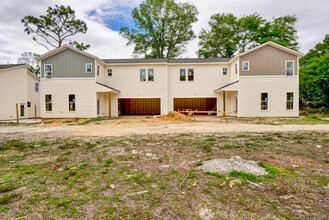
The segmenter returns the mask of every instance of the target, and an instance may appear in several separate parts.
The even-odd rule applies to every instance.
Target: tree
[[[17,63],[20,64],[27,64],[31,67],[29,67],[29,71],[33,73],[37,76],[39,77],[40,75],[40,66],[38,60],[37,62],[37,58],[41,55],[39,55],[35,53],[29,52],[26,52],[22,53],[20,58],[18,58]]]
[[[122,27],[120,31],[121,35],[128,40],[127,45],[135,45],[133,54],[138,55],[144,55],[145,58],[174,58],[181,54],[185,51],[187,43],[196,37],[192,29],[192,24],[197,21],[198,12],[195,6],[189,3],[175,3],[174,0],[144,0],[139,7],[132,10],[132,17],[135,24],[135,28]]]
[[[65,41],[72,41],[69,39],[79,33],[86,33],[87,29],[87,26],[85,22],[76,18],[74,9],[73,11],[70,6],[66,7],[62,5],[61,6],[55,5],[54,9],[53,7],[48,7],[47,14],[38,17],[30,16],[25,16],[21,21],[24,25],[25,29],[24,31],[29,35],[33,35],[33,40],[44,47],[50,51],[50,48],[58,48],[62,46]],[[84,45],[82,42],[81,44],[75,41],[70,44],[80,49],[88,49],[91,45]]]
[[[329,35],[326,35],[325,38],[322,43],[318,43],[313,49],[309,50],[309,51],[305,56],[300,59],[300,63],[299,61],[301,67],[304,67],[310,64],[311,60],[315,58],[320,58],[324,56],[329,50]]]
[[[271,21],[268,21],[256,13],[251,15],[245,15],[239,18],[230,13],[228,14],[223,13],[221,14],[216,14],[212,15],[208,23],[210,27],[210,30],[202,29],[199,35],[199,44],[198,57],[232,57],[238,53],[240,53],[264,43],[268,41],[272,41],[296,50],[298,48],[297,35],[295,24],[298,19],[294,16],[287,16],[276,18]]]
[[[309,101],[311,107],[319,108],[324,107],[329,109],[329,37],[327,34],[322,43],[318,43],[315,47],[308,52],[304,57],[300,59],[300,65],[301,67],[300,72],[300,97],[304,99]]]

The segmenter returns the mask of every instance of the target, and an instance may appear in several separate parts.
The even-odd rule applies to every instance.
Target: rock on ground
[[[221,174],[228,174],[232,171],[234,170],[252,174],[257,175],[266,175],[267,173],[264,168],[260,167],[255,161],[245,160],[238,156],[234,156],[229,159],[222,158],[220,159],[214,159],[206,161],[199,168],[205,171],[213,172],[217,172]]]

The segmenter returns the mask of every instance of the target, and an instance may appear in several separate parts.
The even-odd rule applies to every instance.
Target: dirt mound
[[[176,111],[170,111],[167,115],[160,118],[160,120],[167,120],[182,121],[190,121],[194,120],[190,117],[180,113]]]
[[[242,172],[249,173],[256,175],[266,175],[267,173],[264,168],[260,167],[255,161],[245,160],[238,156],[234,156],[229,159],[222,158],[220,159],[214,159],[206,161],[200,167],[201,170],[212,172],[217,172],[223,174],[228,174],[232,171],[234,170]]]

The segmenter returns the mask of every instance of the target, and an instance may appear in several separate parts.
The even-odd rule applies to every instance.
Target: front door
[[[97,97],[97,116],[100,117],[101,115],[101,98],[99,97]]]
[[[20,104],[20,118],[25,118],[25,104]]]

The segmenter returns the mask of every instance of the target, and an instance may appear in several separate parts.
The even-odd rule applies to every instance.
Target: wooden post
[[[35,122],[37,118],[37,114],[36,103],[35,105]]]
[[[19,116],[18,107],[18,103],[16,103],[16,113],[17,119],[17,123],[19,123]]]
[[[109,93],[109,119],[111,119],[111,93]]]
[[[223,112],[227,111],[226,110],[226,104],[225,95],[225,91],[223,91]]]

